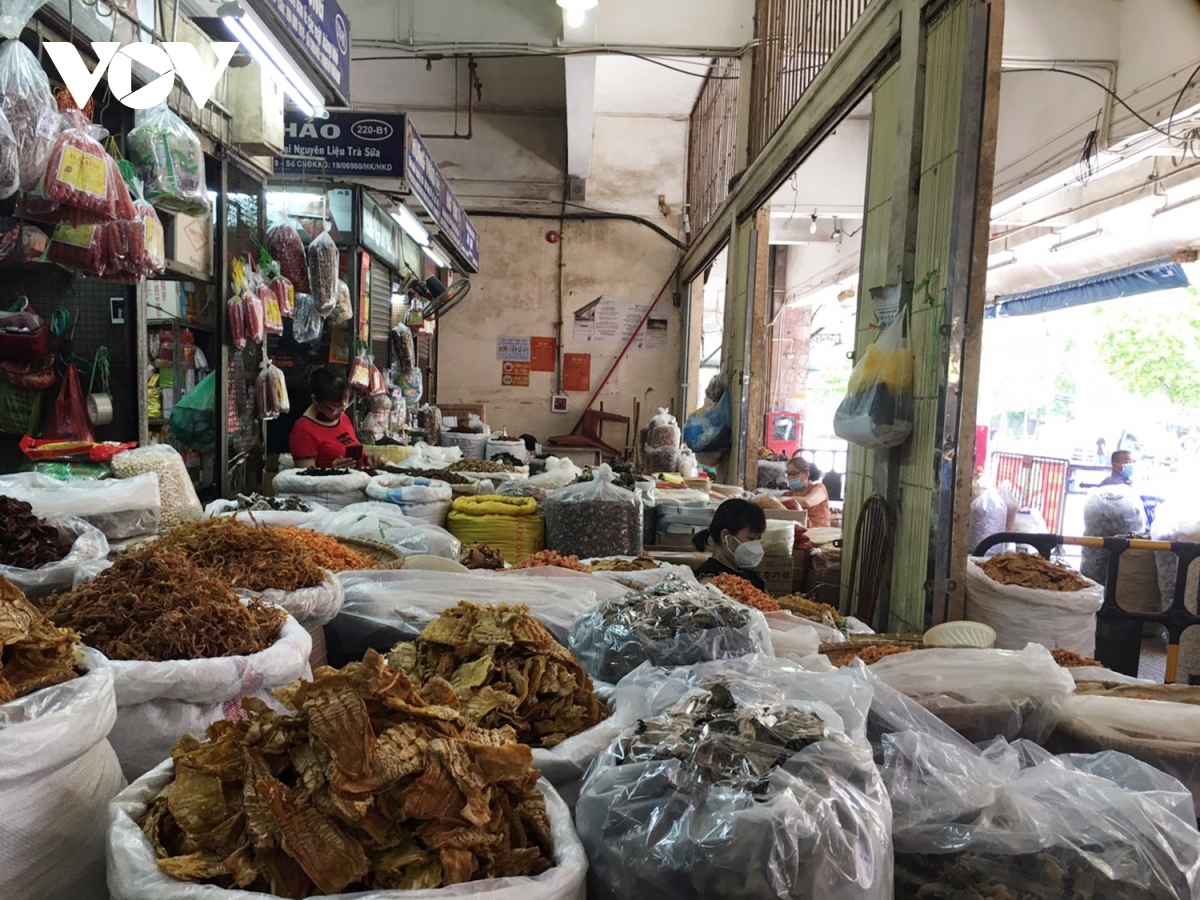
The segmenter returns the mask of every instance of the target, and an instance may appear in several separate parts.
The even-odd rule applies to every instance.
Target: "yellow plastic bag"
[[[870,345],[851,373],[846,395],[834,416],[834,432],[844,440],[873,449],[880,449],[898,446],[908,439],[912,430],[914,364],[909,344],[906,315],[902,311],[895,321],[884,330],[875,343]]]
[[[532,497],[491,495],[461,496],[453,502],[452,510],[466,515],[485,516],[526,516],[535,515],[538,511],[538,502]]]

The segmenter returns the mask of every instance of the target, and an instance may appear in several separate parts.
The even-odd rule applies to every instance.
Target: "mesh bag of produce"
[[[584,558],[641,554],[643,549],[642,504],[636,493],[612,484],[615,476],[607,464],[596,469],[590,482],[572,485],[552,492],[547,496],[545,508],[547,546],[564,555],[573,555]]]
[[[33,190],[47,173],[47,165],[63,122],[58,110],[45,70],[33,52],[17,39],[27,17],[22,13],[10,19],[0,15],[0,33],[14,39],[6,40],[0,48],[0,110],[7,120],[20,153],[16,160],[19,167],[17,177],[21,190]],[[0,179],[5,184],[10,183],[7,176]]]
[[[706,661],[731,659],[755,653],[772,654],[770,631],[762,613],[670,575],[650,588],[607,601],[580,618],[572,625],[568,645],[591,675],[602,682],[615,683],[643,663],[661,667],[687,666]]]
[[[323,317],[329,316],[337,306],[338,294],[339,251],[329,231],[327,222],[325,229],[310,242],[307,249],[307,259],[310,288],[319,314]]]
[[[848,674],[813,674],[776,659],[756,656],[667,672],[645,667],[617,686],[617,706],[632,711],[639,720],[600,755],[585,778],[576,810],[577,829],[589,857],[589,896],[603,900],[638,900],[649,897],[763,900],[767,898],[892,898],[891,808],[865,739],[865,720],[872,690]]]
[[[40,598],[57,591],[71,589],[81,565],[105,559],[109,552],[109,543],[102,532],[82,519],[71,517],[56,517],[40,523],[41,527],[48,529],[60,545],[67,547],[67,552],[58,559],[38,566],[0,565],[0,578],[6,579],[18,588],[30,599]],[[5,521],[27,535],[31,525],[13,512],[11,498],[0,496],[0,509],[4,509]],[[20,539],[12,535],[13,528],[8,528],[4,548],[0,550],[0,559],[12,553]],[[0,533],[5,533],[4,523],[0,523]]]
[[[907,314],[903,312],[885,329],[857,363],[851,374],[846,395],[834,415],[834,432],[844,440],[872,449],[882,449],[897,446],[907,440],[912,431],[913,385],[914,362],[909,346]]]
[[[127,540],[156,533],[159,527],[161,506],[158,475],[153,472],[125,479],[61,481],[37,472],[0,476],[0,495],[28,502],[37,516],[47,519],[72,516],[82,519],[100,530],[110,542]]]
[[[296,227],[290,222],[283,222],[269,228],[266,238],[266,248],[272,257],[278,264],[282,275],[292,283],[295,293],[310,293],[309,281],[304,244]]]
[[[114,457],[111,463],[114,475],[121,479],[152,472],[157,475],[161,505],[160,523],[163,528],[169,528],[181,523],[200,519],[203,511],[190,475],[182,457],[174,447],[162,444],[153,444],[148,446],[126,451]]]
[[[527,496],[477,495],[459,497],[454,500],[447,521],[447,529],[464,544],[485,543],[491,548],[500,551],[507,560],[517,561],[544,548],[544,520],[540,514],[537,499]],[[518,486],[522,482],[509,482]]]
[[[194,217],[203,217],[209,213],[204,154],[199,140],[194,131],[164,103],[138,113],[135,127],[127,135],[127,152],[143,183],[146,197],[157,208]]]
[[[1030,742],[996,742],[983,749],[949,743],[918,730],[885,735],[883,775],[893,806],[897,898],[951,898],[973,900],[995,897],[1052,900],[1064,898],[1184,900],[1195,897],[1200,877],[1200,841],[1190,794],[1176,779],[1128,756],[1113,752],[1055,757]]]
[[[113,673],[103,656],[92,650],[83,650],[83,676],[39,690],[0,705],[0,803],[5,811],[5,824],[0,829],[0,896],[25,900],[105,900],[105,826],[108,804],[126,785],[115,753],[106,738],[116,721]],[[14,636],[5,628],[6,641]]]
[[[170,418],[175,437],[186,446],[198,450],[212,450],[216,445],[216,371],[206,376],[191,390],[186,393],[172,410]]]

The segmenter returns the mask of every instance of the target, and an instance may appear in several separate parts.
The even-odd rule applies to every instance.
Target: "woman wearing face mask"
[[[745,500],[730,499],[721,504],[716,511],[709,528],[697,534],[693,541],[699,552],[711,549],[713,555],[694,572],[698,578],[723,574],[732,574],[750,581],[758,589],[765,590],[765,582],[753,569],[760,563],[764,555],[761,539],[766,527],[765,515],[761,508]]]
[[[828,490],[819,481],[823,474],[817,466],[799,457],[794,457],[787,463],[787,472],[790,491],[787,496],[796,501],[800,508],[808,511],[808,528],[831,527],[831,515]]]
[[[314,370],[310,376],[311,405],[296,422],[289,438],[289,448],[296,467],[344,468],[355,467],[363,457],[363,448],[346,413],[350,398],[350,388],[346,377],[330,366]]]

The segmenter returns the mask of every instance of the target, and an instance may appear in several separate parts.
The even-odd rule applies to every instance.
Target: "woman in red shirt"
[[[313,372],[310,378],[311,404],[295,424],[289,438],[289,448],[297,468],[345,468],[357,466],[363,455],[363,448],[345,411],[350,401],[350,388],[346,377],[330,367],[322,367]]]

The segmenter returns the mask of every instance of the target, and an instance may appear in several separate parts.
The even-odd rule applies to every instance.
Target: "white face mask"
[[[765,554],[761,540],[739,542],[731,535],[726,535],[726,547],[732,552],[734,561],[737,566],[744,569],[754,569],[762,560]]]

